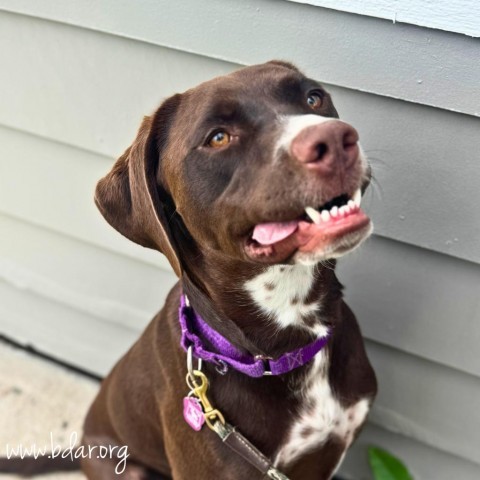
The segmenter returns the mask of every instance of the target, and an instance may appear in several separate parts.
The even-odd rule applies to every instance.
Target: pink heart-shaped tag
[[[200,431],[202,427],[205,422],[205,417],[199,400],[193,397],[185,397],[183,400],[183,412],[184,418],[187,423],[192,429],[196,431]]]

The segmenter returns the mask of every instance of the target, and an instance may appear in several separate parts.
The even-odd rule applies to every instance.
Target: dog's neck
[[[202,262],[201,271],[201,281],[194,271],[183,276],[183,287],[193,307],[202,318],[235,345],[253,354],[260,354],[274,357],[304,345],[316,337],[325,335],[328,327],[335,323],[341,299],[341,286],[336,277],[332,265],[327,266],[278,265],[265,267],[239,262],[223,262],[217,258]]]

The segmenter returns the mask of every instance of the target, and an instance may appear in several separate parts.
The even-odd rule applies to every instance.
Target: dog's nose
[[[346,123],[338,120],[332,120],[302,129],[291,142],[291,154],[295,159],[313,169],[324,175],[332,174],[339,168],[348,169],[359,159],[358,133],[353,127]]]

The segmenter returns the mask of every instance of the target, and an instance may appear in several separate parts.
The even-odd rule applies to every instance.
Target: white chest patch
[[[369,399],[364,399],[348,408],[343,408],[333,394],[328,379],[329,357],[323,349],[315,358],[312,368],[300,392],[301,407],[297,418],[291,427],[286,440],[277,453],[274,464],[286,467],[299,457],[323,445],[331,436],[335,436],[345,443],[345,450],[350,445],[358,428],[364,421],[369,409]],[[244,287],[260,311],[268,316],[280,328],[295,326],[308,329],[318,336],[326,336],[327,328],[318,321],[309,327],[303,320],[313,313],[321,313],[321,300],[314,303],[306,303],[307,297],[314,283],[316,266],[312,265],[296,265],[290,266],[276,265],[267,268],[264,272],[245,283]]]
[[[303,406],[296,421],[291,428],[286,441],[276,455],[275,464],[284,467],[290,464],[299,457],[324,444],[331,435],[335,436],[345,443],[346,450],[352,442],[356,431],[364,422],[369,409],[369,399],[363,399],[348,408],[343,408],[333,394],[330,387],[327,376],[328,368],[328,356],[322,351],[316,358],[310,374],[305,383],[305,387],[302,393]]]
[[[294,265],[290,266],[282,265],[275,265],[269,267],[261,274],[246,282],[245,288],[249,293],[254,302],[261,311],[268,316],[281,328],[297,325],[302,326],[302,318],[306,318],[310,314],[320,311],[321,307],[320,303],[304,303],[313,285],[315,266]],[[317,335],[325,335],[326,329],[316,325],[314,330]]]

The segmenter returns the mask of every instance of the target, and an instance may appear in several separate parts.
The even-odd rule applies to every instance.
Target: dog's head
[[[166,255],[177,274],[181,275],[187,253],[202,256],[212,254],[226,259],[265,264],[292,263],[311,263],[338,257],[359,245],[371,232],[371,221],[359,208],[361,193],[369,182],[369,169],[358,143],[358,133],[349,125],[339,120],[330,96],[319,83],[306,77],[291,64],[276,61],[242,69],[226,76],[216,78],[166,100],[152,117],[145,118],[135,141],[115,164],[111,172],[98,183],[95,199],[100,210],[110,224],[128,238],[144,246],[157,249]]]

